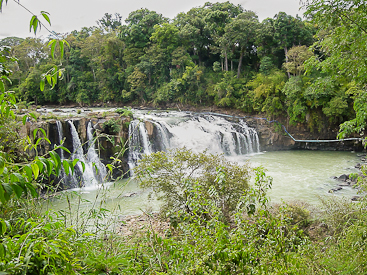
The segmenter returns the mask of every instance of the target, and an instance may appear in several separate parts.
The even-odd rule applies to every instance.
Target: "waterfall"
[[[106,178],[107,174],[107,171],[105,165],[101,162],[99,157],[95,149],[95,141],[97,141],[93,138],[92,125],[91,121],[90,120],[87,126],[88,149],[87,153],[87,157],[88,163],[92,163],[94,175],[98,180],[99,182],[103,182]]]
[[[98,184],[98,180],[95,178],[92,166],[93,165],[89,162],[88,162],[84,155],[82,145],[79,136],[75,127],[72,121],[68,121],[68,122],[70,126],[72,139],[73,148],[73,152],[71,156],[73,160],[77,159],[85,164],[84,165],[85,169],[83,173],[83,167],[81,163],[79,162],[77,163],[77,167],[81,173],[81,176],[83,181],[83,185],[87,187],[92,186],[94,186]]]
[[[166,126],[163,122],[158,122],[152,121],[152,122],[155,126],[157,128],[158,134],[158,138],[160,141],[160,147],[161,151],[165,151],[170,147],[169,134],[169,133]]]
[[[60,175],[61,180],[63,180],[66,185],[71,187],[73,188],[78,187],[78,181],[74,174],[73,176],[69,167],[69,174],[68,176],[64,170],[64,168],[62,165]],[[63,129],[62,125],[60,121],[56,121],[57,128],[58,132],[59,141],[59,145],[61,145],[63,141]],[[64,155],[64,151],[63,149],[59,149],[60,151],[60,153],[59,153],[61,161],[65,160]]]
[[[142,154],[151,154],[151,148],[148,133],[145,127],[145,123],[139,120],[135,120],[130,123],[129,128],[129,148],[128,161],[128,165],[130,169],[130,173],[135,166],[136,162],[140,159]]]
[[[222,117],[204,114],[194,115],[182,112],[167,112],[163,113],[151,113],[148,115],[138,115],[138,119],[131,122],[129,128],[129,148],[128,163],[131,171],[143,154],[148,154],[152,153],[154,148],[164,151],[171,148],[176,148],[185,147],[196,152],[201,152],[205,150],[210,153],[222,153],[228,156],[237,156],[256,153],[260,152],[259,138],[256,130],[248,126],[244,120],[240,119],[235,122],[230,121]],[[148,121],[154,125],[154,133],[153,137],[148,136],[144,121]],[[151,146],[158,142],[160,145]]]

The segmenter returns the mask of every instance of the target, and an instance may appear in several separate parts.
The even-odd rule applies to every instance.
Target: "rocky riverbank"
[[[356,155],[360,158],[360,160],[355,166],[356,169],[359,169],[359,173],[343,174],[338,177],[337,176],[331,177],[334,179],[338,182],[336,187],[329,190],[329,193],[333,193],[341,190],[344,188],[359,188],[357,183],[363,182],[367,178],[364,172],[363,171],[367,164],[366,154],[360,154]],[[361,196],[354,196],[351,199],[354,201],[360,200]]]

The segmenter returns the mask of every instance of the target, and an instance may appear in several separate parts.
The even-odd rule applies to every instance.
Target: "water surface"
[[[329,190],[338,186],[339,182],[330,177],[357,172],[354,167],[358,160],[356,154],[350,152],[308,151],[278,151],[276,152],[266,152],[244,156],[228,157],[231,160],[240,163],[240,164],[250,160],[251,166],[257,166],[261,165],[267,170],[267,174],[273,178],[273,184],[272,189],[269,193],[272,202],[291,201],[303,201],[314,204],[318,204],[320,196],[343,196],[350,197],[356,194],[356,190],[351,187],[343,187],[343,189],[334,193],[329,193]],[[61,210],[68,211],[70,205],[72,212],[78,209],[85,211],[93,207],[95,208],[102,207],[111,211],[115,211],[119,215],[125,215],[140,214],[144,211],[158,211],[159,205],[157,201],[148,199],[149,191],[145,191],[140,189],[137,182],[133,180],[125,180],[114,183],[108,183],[98,188],[86,188],[70,190],[62,192],[61,198],[53,199],[49,201],[45,208],[50,208],[57,211]],[[69,196],[70,204],[65,200],[65,196]]]

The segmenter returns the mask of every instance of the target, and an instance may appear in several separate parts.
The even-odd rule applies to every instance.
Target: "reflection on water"
[[[269,194],[272,202],[302,200],[311,203],[318,203],[318,196],[352,196],[356,194],[356,190],[350,187],[343,187],[343,189],[333,194],[327,193],[330,189],[335,188],[339,183],[330,177],[343,175],[358,171],[354,167],[358,160],[356,154],[348,152],[306,151],[279,151],[277,152],[267,152],[245,156],[227,157],[231,160],[241,164],[249,160],[253,167],[261,165],[267,170],[267,175],[273,177],[273,187]],[[135,180],[125,180],[114,183],[108,183],[98,188],[93,188],[75,189],[62,192],[59,198],[50,199],[45,205],[45,209],[52,209],[56,211],[63,210],[68,211],[69,205],[65,198],[67,194],[70,199],[70,204],[73,212],[78,208],[84,211],[93,207],[97,208],[100,207],[105,208],[111,211],[115,211],[119,215],[126,215],[139,214],[143,211],[158,210],[158,201],[148,199],[149,191],[142,191]]]

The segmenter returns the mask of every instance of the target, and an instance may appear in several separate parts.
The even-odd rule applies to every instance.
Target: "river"
[[[343,196],[350,198],[358,193],[351,187],[345,187],[341,190],[330,194],[329,190],[338,186],[339,182],[331,177],[352,173],[358,171],[354,167],[359,159],[355,153],[348,152],[328,151],[303,151],[293,150],[291,151],[263,152],[244,156],[228,157],[231,161],[242,163],[249,161],[252,167],[262,165],[267,171],[267,175],[273,177],[273,184],[269,194],[271,202],[276,203],[283,201],[301,201],[313,204],[319,203],[319,197],[338,196]],[[159,207],[159,203],[153,199],[150,201],[148,197],[149,191],[141,190],[135,180],[125,180],[112,183],[107,183],[101,186],[69,190],[63,192],[56,198],[50,200],[45,204],[45,208],[69,213],[69,204],[72,212],[78,211],[85,212],[92,207],[97,208],[101,207],[109,210],[121,216],[153,211],[157,211]],[[66,201],[66,197],[69,198],[70,204]]]

